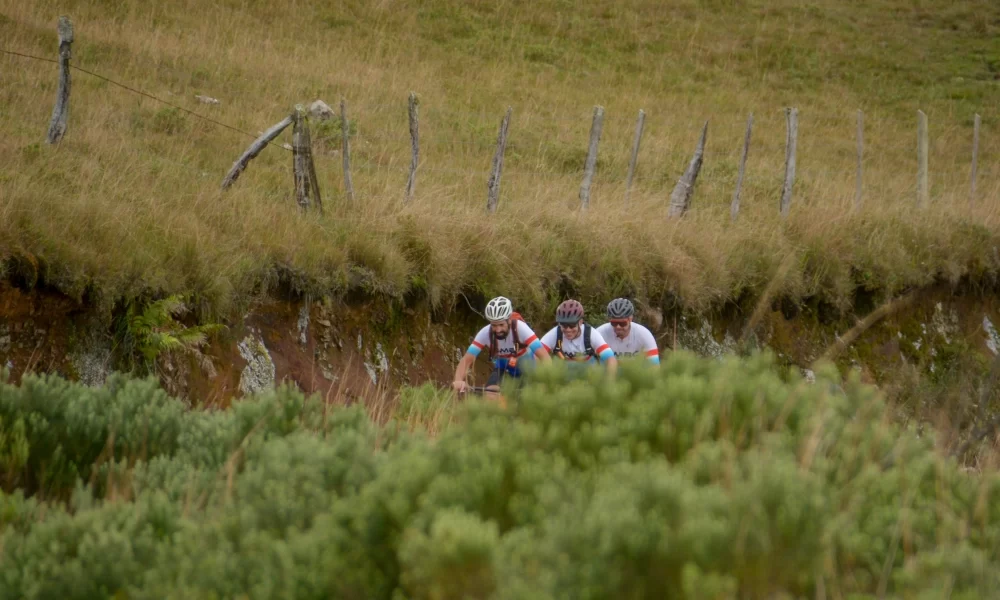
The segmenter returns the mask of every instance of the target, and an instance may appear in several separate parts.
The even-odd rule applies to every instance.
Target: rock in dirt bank
[[[197,404],[227,404],[230,399],[285,383],[349,403],[377,391],[433,381],[446,386],[460,357],[484,321],[462,304],[447,316],[433,318],[429,309],[393,307],[381,300],[349,303],[326,300],[274,300],[258,303],[209,342],[201,354],[176,353],[158,358],[155,371],[169,392]],[[971,355],[983,366],[1000,350],[1000,338],[994,325],[1000,323],[1000,304],[992,294],[959,294],[941,285],[920,290],[911,304],[881,320],[855,340],[837,359],[844,368],[856,368],[867,381],[879,383],[893,370],[905,366],[938,376]],[[90,384],[100,384],[110,372],[125,365],[115,327],[86,307],[60,294],[41,290],[25,291],[6,284],[0,285],[0,360],[15,381],[27,371],[54,373]],[[750,311],[725,310],[709,315],[645,313],[640,320],[654,331],[663,354],[678,347],[716,358],[750,347],[770,347],[784,361],[805,370],[874,306],[834,317],[807,305],[792,311],[778,303],[764,311],[753,331],[745,331]],[[553,324],[541,316],[525,315],[540,335]],[[486,360],[478,360],[476,381],[485,381]]]
[[[161,354],[154,369],[167,391],[194,403],[225,404],[231,399],[289,382],[307,393],[315,393],[349,402],[379,390],[392,390],[403,384],[418,385],[428,380],[449,383],[456,363],[480,324],[467,315],[457,313],[434,324],[428,311],[409,310],[406,315],[384,303],[373,302],[351,305],[329,301],[275,300],[256,304],[235,323],[225,323],[226,331],[211,338],[201,352]],[[129,362],[117,351],[123,346],[115,322],[99,318],[86,307],[57,293],[39,290],[27,291],[0,283],[0,359],[16,382],[26,372],[53,373],[92,385],[101,384],[110,372],[124,369]],[[478,367],[485,370],[485,360]]]
[[[275,379],[275,365],[267,349],[262,340],[251,333],[238,343],[237,347],[240,355],[247,363],[240,375],[239,390],[243,395],[250,395],[264,390],[273,387]]]

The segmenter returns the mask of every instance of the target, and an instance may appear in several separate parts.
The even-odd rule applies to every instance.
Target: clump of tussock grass
[[[461,293],[512,295],[525,310],[547,309],[567,290],[597,305],[620,293],[697,310],[763,292],[786,259],[792,263],[772,292],[795,299],[813,297],[844,307],[858,285],[889,295],[937,280],[992,281],[997,271],[998,138],[990,130],[997,118],[990,43],[999,31],[1000,7],[975,0],[952,2],[942,12],[898,0],[848,7],[826,0],[745,5],[680,3],[668,15],[651,2],[594,3],[561,21],[558,4],[458,4],[435,0],[417,9],[389,10],[386,5],[306,3],[291,13],[254,1],[238,8],[190,3],[169,6],[0,2],[0,32],[12,48],[43,55],[53,54],[55,14],[69,11],[77,28],[75,62],[254,133],[278,121],[296,101],[349,99],[356,202],[344,199],[336,143],[316,154],[327,215],[297,215],[291,195],[290,154],[274,146],[257,158],[228,194],[217,192],[220,179],[249,140],[195,120],[76,72],[68,133],[58,148],[37,145],[51,110],[55,76],[49,67],[4,56],[0,119],[0,250],[5,257],[31,256],[46,282],[76,297],[86,294],[107,306],[120,298],[188,291],[215,315],[239,309],[283,280],[300,290],[337,295],[353,288],[397,299],[411,291],[447,306]],[[691,212],[681,221],[666,220],[666,201],[706,118],[710,121],[707,154]],[[776,215],[784,155],[784,105],[800,108],[799,166],[791,217],[784,223]],[[514,108],[499,214],[485,219],[485,182],[498,122],[507,104]],[[605,105],[606,119],[589,213],[577,211],[582,162],[593,104]],[[931,116],[931,208],[915,211],[915,112],[918,106]],[[401,205],[409,157],[405,100],[410,89],[421,95],[421,158],[414,203]],[[731,225],[727,213],[747,111],[756,115],[740,219]],[[854,110],[866,109],[865,206],[852,214],[854,187]],[[970,209],[966,199],[972,114],[983,114],[978,203]],[[635,110],[648,112],[631,205],[622,204]],[[222,98],[219,107],[197,105],[195,93]]]

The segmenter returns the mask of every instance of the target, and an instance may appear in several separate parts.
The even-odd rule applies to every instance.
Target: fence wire
[[[351,135],[353,151],[351,169],[363,172],[408,174],[410,155],[403,152],[410,146],[410,138],[404,131],[397,134],[358,132]],[[434,133],[420,132],[421,155],[429,149],[453,147],[472,148],[482,151],[483,169],[476,169],[425,164],[422,157],[416,173],[439,173],[487,179],[490,172],[488,165],[495,149],[495,133],[483,133],[481,137],[449,137]],[[671,165],[664,165],[662,160],[646,155],[639,161],[640,171],[647,174],[634,182],[641,186],[641,180],[671,189],[679,178],[687,160],[687,153],[683,148],[671,153]],[[112,78],[69,63],[69,68],[106,82],[129,92],[173,108],[193,117],[256,140],[258,135],[217,119],[209,117]],[[507,156],[504,168],[505,175],[524,174],[539,179],[562,182],[583,172],[583,161],[578,172],[539,168],[547,159],[557,160],[558,149],[553,146],[553,155],[543,154],[532,161],[536,167],[520,163],[518,159]],[[855,177],[852,169],[810,164],[808,170],[801,170],[795,176],[801,186],[820,179],[849,179]],[[581,117],[571,119],[556,115],[530,114],[526,120],[568,125],[583,132],[590,128],[590,115],[581,110]],[[611,161],[616,174],[610,173],[607,165],[597,170],[597,179],[604,184],[625,184],[625,162],[619,156]],[[360,106],[356,109],[361,115],[398,111],[401,117],[406,113],[406,103],[385,102]],[[491,116],[485,111],[460,111],[449,107],[448,113],[471,119],[478,125],[489,123],[499,127],[501,117]],[[398,160],[365,160],[359,145],[374,146],[382,157],[393,156],[392,147],[398,148]],[[57,60],[0,48],[0,53],[35,61],[58,64]],[[313,151],[313,156],[321,160],[341,161],[338,145],[326,152]],[[204,170],[189,166],[160,155],[160,160],[196,173],[201,177],[207,176]],[[747,181],[780,181],[781,173],[763,175],[747,173]],[[736,163],[738,150],[734,147],[715,154],[727,163]],[[631,126],[631,118],[621,115],[608,121]],[[267,145],[292,153],[291,145],[272,142]],[[626,142],[614,143],[612,152],[617,155],[622,153]],[[958,179],[949,174],[945,179]]]

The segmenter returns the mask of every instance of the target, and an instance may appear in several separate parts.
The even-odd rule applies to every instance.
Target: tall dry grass
[[[352,144],[356,197],[352,206],[343,196],[338,141],[326,124],[313,134],[326,215],[299,215],[292,200],[291,155],[275,145],[259,156],[228,194],[217,190],[222,177],[250,139],[75,72],[67,138],[56,148],[42,143],[55,92],[55,65],[0,56],[0,246],[16,271],[18,255],[38,257],[46,282],[109,307],[116,297],[191,291],[213,317],[236,309],[282,280],[320,294],[357,289],[396,297],[414,289],[439,304],[452,302],[457,292],[511,295],[525,310],[548,308],[566,289],[597,304],[618,293],[695,309],[762,292],[790,255],[794,262],[773,294],[820,297],[843,306],[859,284],[888,294],[937,279],[986,278],[1000,272],[996,202],[1000,192],[1000,138],[995,131],[1000,7],[981,0],[946,2],[887,0],[848,6],[833,1],[627,3],[491,2],[297,2],[287,6],[251,1],[211,3],[0,1],[0,35],[6,48],[54,57],[56,17],[68,13],[77,27],[73,62],[255,134],[282,118],[294,103],[345,98],[357,129]],[[707,118],[710,138],[691,213],[681,221],[666,220],[666,200]],[[785,139],[783,106],[800,107],[798,175],[790,220],[777,218]],[[507,105],[515,107],[498,216],[484,216],[487,173],[499,121]],[[589,213],[580,214],[577,199],[592,109],[602,104],[607,112]],[[401,205],[409,158],[405,96],[411,89],[420,95],[422,153],[414,203]],[[931,117],[931,208],[915,211],[917,107]],[[740,219],[730,225],[728,214],[746,116],[752,110],[755,122]],[[854,190],[854,120],[857,107],[866,110],[865,208],[851,214]],[[632,204],[623,207],[624,181],[635,115],[640,107],[648,113]],[[978,202],[970,209],[967,199],[972,116],[983,114]],[[220,106],[198,105],[195,93],[220,98]]]

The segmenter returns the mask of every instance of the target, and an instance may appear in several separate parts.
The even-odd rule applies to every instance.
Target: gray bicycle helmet
[[[612,319],[622,319],[630,317],[634,315],[634,307],[631,301],[625,298],[616,298],[609,303],[607,307],[607,316]]]

